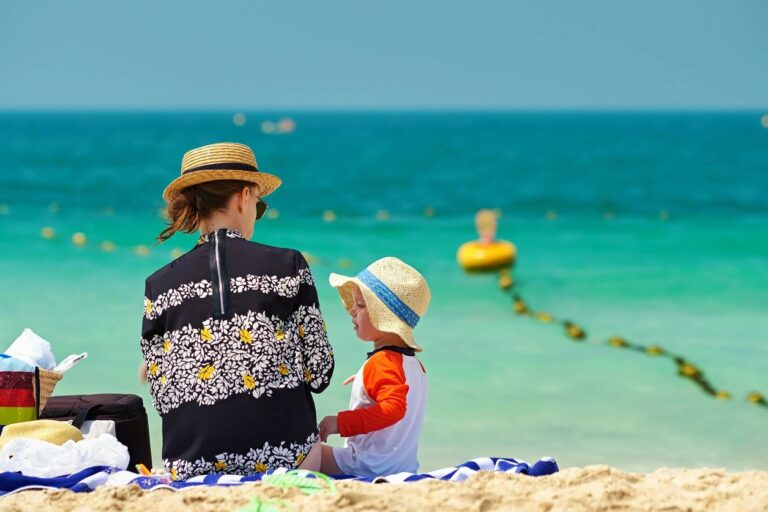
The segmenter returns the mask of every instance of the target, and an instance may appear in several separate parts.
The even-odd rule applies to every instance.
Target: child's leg
[[[309,452],[305,458],[299,466],[299,469],[303,469],[313,471],[321,471],[321,454],[323,453],[321,449],[321,444],[317,443],[311,448]]]
[[[323,443],[321,446],[322,451],[321,466],[320,471],[327,475],[338,475],[343,473],[337,464],[334,456],[332,447]]]

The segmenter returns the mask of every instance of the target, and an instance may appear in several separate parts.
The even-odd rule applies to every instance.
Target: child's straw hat
[[[372,325],[380,331],[394,333],[400,336],[406,344],[418,351],[422,350],[413,337],[413,329],[427,310],[431,297],[431,293],[426,281],[420,273],[399,259],[392,257],[385,257],[373,263],[355,277],[348,277],[333,273],[329,277],[330,285],[338,289],[345,308],[349,311],[354,306],[354,284],[361,290]]]
[[[164,200],[169,201],[181,190],[190,186],[211,181],[226,180],[241,180],[253,183],[258,187],[257,196],[263,197],[271,193],[280,186],[281,180],[276,176],[260,172],[254,153],[247,145],[236,143],[217,143],[193,149],[184,154],[181,169],[181,175],[169,184],[163,192]]]

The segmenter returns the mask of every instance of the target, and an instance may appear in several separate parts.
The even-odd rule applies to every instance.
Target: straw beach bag
[[[37,367],[38,378],[33,381],[33,387],[35,396],[37,399],[37,408],[38,414],[42,412],[51,396],[56,385],[63,377],[62,373],[51,371]]]

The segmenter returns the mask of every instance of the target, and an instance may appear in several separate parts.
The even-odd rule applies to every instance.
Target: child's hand
[[[319,434],[322,442],[326,442],[329,435],[335,434],[339,434],[337,419],[337,415],[327,416],[322,419],[319,425]]]
[[[355,380],[355,375],[352,375],[343,381],[343,385],[347,385],[351,383]]]

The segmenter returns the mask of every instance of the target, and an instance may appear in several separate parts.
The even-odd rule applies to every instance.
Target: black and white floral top
[[[248,475],[279,467],[297,467],[318,439],[315,407],[311,392],[321,393],[329,383],[335,363],[318,303],[313,277],[303,256],[295,250],[283,249],[247,241],[236,231],[221,230],[201,236],[196,247],[150,276],[146,281],[141,347],[145,359],[153,403],[163,419],[163,462],[175,480],[216,472]]]

